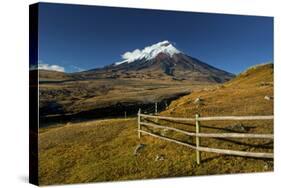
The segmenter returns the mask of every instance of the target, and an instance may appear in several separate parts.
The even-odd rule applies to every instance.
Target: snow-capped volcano
[[[119,65],[123,63],[129,63],[133,62],[137,60],[141,60],[143,59],[150,60],[154,58],[159,54],[162,53],[170,56],[171,58],[174,54],[178,54],[182,52],[180,51],[173,46],[169,41],[166,40],[149,46],[148,46],[141,50],[139,49],[135,49],[134,51],[130,52],[126,52],[122,55],[123,61],[117,62],[113,64],[118,65]]]
[[[122,55],[123,60],[98,69],[93,69],[88,71],[82,72],[79,76],[83,78],[103,78],[118,79],[116,78],[125,79],[143,79],[170,80],[180,81],[203,82],[208,82],[221,83],[229,80],[234,77],[234,75],[225,71],[219,69],[205,63],[197,59],[187,55],[176,48],[169,41],[165,40],[144,48],[140,50],[141,49],[136,49],[131,52],[127,52]]]

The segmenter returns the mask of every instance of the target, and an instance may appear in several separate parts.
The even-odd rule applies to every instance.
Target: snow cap
[[[150,46],[148,46],[141,50],[139,49],[135,49],[134,51],[130,52],[126,52],[121,56],[123,60],[124,61],[118,62],[116,62],[115,65],[119,65],[123,63],[130,63],[135,61],[138,60],[144,59],[149,60],[154,58],[160,53],[164,53],[170,56],[171,57],[175,54],[182,53],[177,49],[167,40],[164,41],[160,42],[159,42]]]

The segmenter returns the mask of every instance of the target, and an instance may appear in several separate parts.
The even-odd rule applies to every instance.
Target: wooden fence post
[[[201,155],[200,150],[199,152],[200,142],[200,137],[198,136],[196,136],[196,160],[198,165],[200,165]],[[196,132],[197,134],[200,133],[200,123],[198,119],[200,116],[201,115],[197,114],[195,115],[196,123]]]
[[[127,114],[125,110],[124,115],[124,119],[127,119]]]
[[[140,125],[141,118],[140,113],[141,115],[141,109],[139,109],[138,112],[138,137],[140,140],[141,136],[141,131],[140,133],[141,127],[141,123]]]
[[[155,102],[155,115],[159,114],[158,113],[158,104],[159,103]],[[158,117],[155,122],[158,123],[159,122]]]

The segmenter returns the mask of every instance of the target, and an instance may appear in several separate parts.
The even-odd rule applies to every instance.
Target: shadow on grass
[[[263,144],[252,144],[241,141],[239,141],[227,138],[210,138],[215,140],[227,142],[241,146],[245,146],[250,147],[262,149],[271,149],[273,146],[273,142],[272,140],[267,142]],[[203,125],[201,125],[201,127],[213,129],[219,130],[223,130],[229,132],[238,132],[236,131],[230,131],[229,129],[225,128],[220,128]],[[195,127],[195,125],[190,123],[177,122],[169,120],[164,120],[171,123],[183,124],[189,126]],[[144,126],[142,127],[146,127],[147,130],[152,132],[153,133],[159,134],[159,131],[155,131],[155,129],[151,128],[148,126]],[[146,118],[145,121],[149,122],[150,123],[156,124],[161,126],[161,124]],[[255,126],[246,126],[247,130],[250,130],[251,128],[255,128]],[[189,144],[194,145],[194,143],[183,141]],[[192,132],[194,132],[193,130]],[[181,139],[180,141],[182,141]]]
[[[155,129],[148,127],[150,126],[142,125],[142,128],[143,126],[146,130],[145,131],[155,134],[162,137],[171,139],[185,143],[191,145],[195,146],[195,144],[191,142],[189,142],[185,140],[181,140],[166,136],[165,134],[165,136],[160,133],[158,132],[160,131],[155,131]]]
[[[220,154],[216,154],[215,156],[204,158],[206,159],[201,160],[201,163],[207,163],[219,158],[227,156],[236,157],[240,157],[238,156],[226,155]],[[242,158],[249,159],[258,159],[262,160],[266,162],[273,162],[273,159],[269,158],[263,158],[249,157],[245,156]]]
[[[201,129],[202,128],[206,128],[216,130],[220,130],[228,132],[243,133],[245,132],[243,131],[238,131],[232,130],[228,128],[223,128],[210,126],[202,124],[200,124]],[[165,120],[165,121],[170,123],[177,124],[185,125],[190,127],[194,127],[195,129],[195,123],[193,124],[194,123],[189,123],[181,122],[170,120]],[[257,127],[255,126],[244,126],[248,132],[249,131],[252,129]]]
[[[273,141],[269,141],[263,144],[251,144],[239,141],[226,138],[214,138],[217,140],[228,142],[239,145],[251,147],[263,149],[271,149],[273,146]]]

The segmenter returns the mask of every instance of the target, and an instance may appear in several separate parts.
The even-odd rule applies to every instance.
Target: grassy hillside
[[[112,120],[94,121],[64,125],[59,127],[40,129],[39,169],[40,175],[39,181],[41,185],[52,184],[77,183],[122,180],[142,179],[153,178],[182,176],[201,175],[206,175],[232,173],[271,171],[273,167],[272,161],[259,159],[225,156],[208,153],[202,153],[202,163],[199,167],[195,161],[195,154],[194,150],[175,144],[145,136],[139,141],[136,130],[136,119],[121,120],[113,119]],[[139,143],[146,144],[136,157],[134,151]],[[165,160],[156,160],[158,156],[162,156]]]
[[[54,71],[46,70],[39,70],[39,79],[41,82],[48,81],[62,81],[74,79],[71,77],[72,76],[63,72]]]
[[[202,161],[200,165],[196,165],[195,151],[179,145],[143,135],[140,141],[137,136],[137,122],[136,118],[125,119],[113,119],[60,124],[56,124],[47,128],[40,128],[39,142],[39,181],[41,185],[122,180],[143,179],[152,178],[182,176],[219,174],[273,171],[273,159],[261,159],[222,155],[218,154],[202,152]],[[199,90],[172,102],[168,109],[160,114],[168,116],[193,117],[197,111],[202,116],[243,115],[273,115],[273,99],[267,100],[265,96],[273,97],[273,65],[269,64],[250,69],[233,80],[220,86]],[[233,132],[273,134],[273,121],[267,120],[265,121],[239,121],[201,122],[201,132]],[[201,145],[216,148],[260,152],[273,152],[273,141],[264,139],[211,139],[201,138]],[[187,143],[194,144],[196,139],[170,131],[153,129],[149,131],[168,137],[172,137]],[[194,122],[188,123],[182,122],[158,121],[157,124],[170,126],[194,132],[195,128]],[[135,156],[134,151],[140,143],[145,145]],[[199,105],[193,102],[198,98],[202,99]]]
[[[232,80],[220,86],[215,87],[201,90],[193,92],[189,95],[183,97],[178,100],[173,101],[168,110],[162,113],[166,115],[181,116],[183,117],[192,116],[197,112],[202,116],[221,115],[269,115],[273,114],[273,100],[265,100],[265,96],[273,97],[273,64],[267,64],[251,68],[246,71],[242,73]],[[195,100],[200,97],[201,101],[199,104],[195,103]]]

